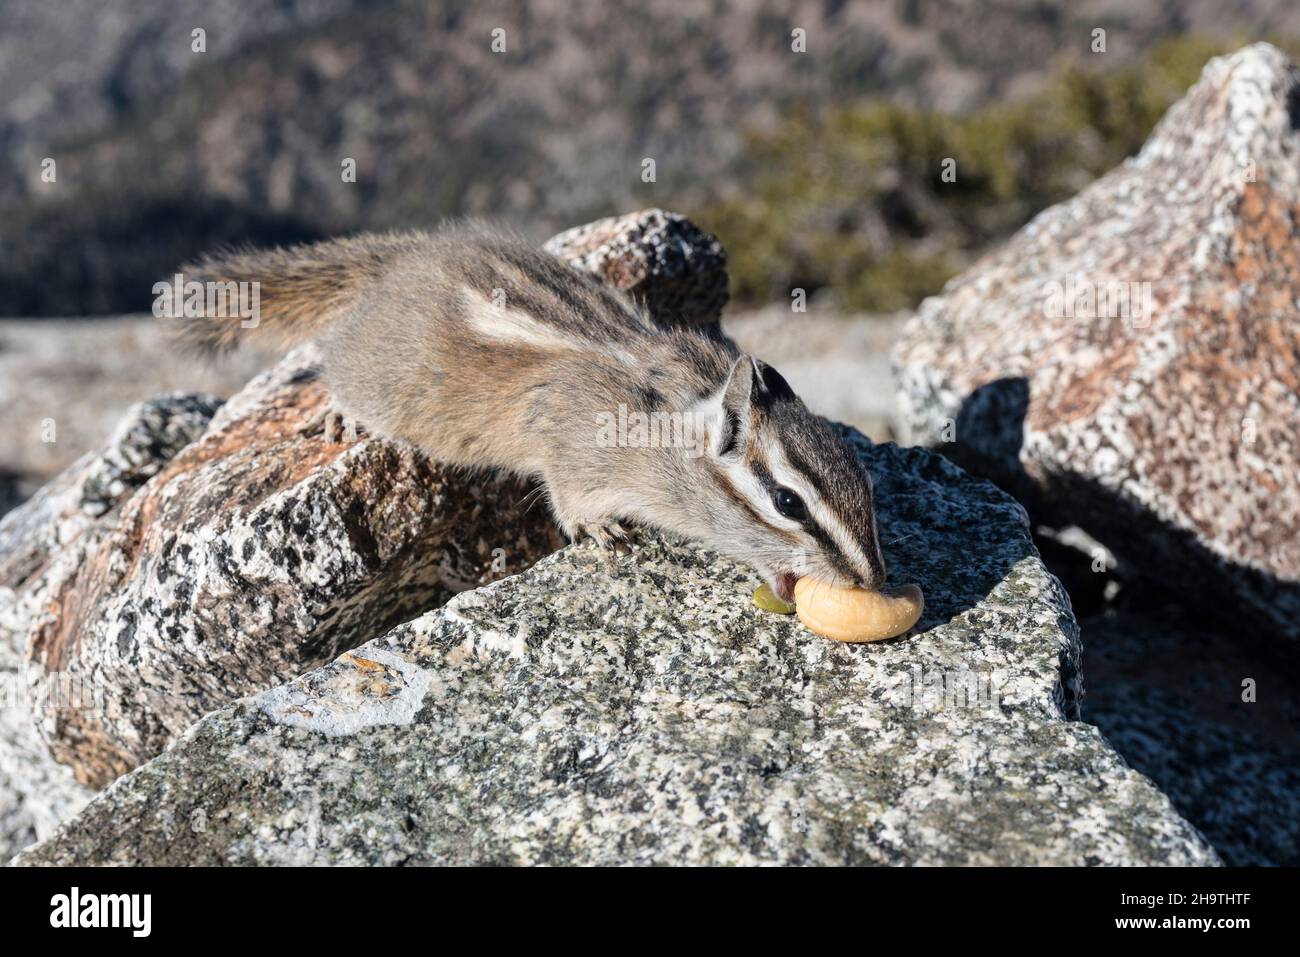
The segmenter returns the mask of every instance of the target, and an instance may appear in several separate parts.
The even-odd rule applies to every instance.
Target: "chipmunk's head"
[[[703,473],[698,479],[705,489],[699,518],[707,529],[709,544],[756,567],[779,596],[791,601],[796,579],[806,576],[844,586],[877,588],[884,584],[886,571],[878,539],[871,478],[855,453],[829,424],[810,412],[775,368],[743,354],[732,366],[726,384],[702,404],[707,442],[697,462]]]

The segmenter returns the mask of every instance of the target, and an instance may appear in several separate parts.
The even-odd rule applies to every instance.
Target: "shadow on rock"
[[[1205,561],[1223,561],[1192,535],[1092,479],[1072,473],[1031,476],[1019,465],[1021,436],[1031,396],[1027,378],[1007,376],[972,391],[956,416],[955,440],[936,449],[974,474],[986,475],[1025,504],[1034,523],[1041,555],[1070,593],[1087,657],[1084,719],[1096,724],[1133,766],[1155,780],[1187,818],[1203,830],[1229,864],[1300,864],[1300,748],[1293,729],[1300,725],[1300,676],[1288,641],[1243,611],[1235,597],[1191,588],[1176,593],[1147,575],[1128,544],[1140,541],[1143,557],[1158,549],[1200,550]],[[1071,500],[1091,502],[1108,514],[1105,527],[1127,526],[1128,534],[1098,542],[1059,535],[1062,514],[1053,504]],[[1235,566],[1235,576],[1251,576],[1262,595],[1282,585],[1260,570]],[[1086,515],[1069,511],[1069,519],[1091,532]]]

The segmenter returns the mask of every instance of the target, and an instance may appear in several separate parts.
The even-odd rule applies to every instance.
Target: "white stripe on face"
[[[753,509],[761,515],[773,526],[796,532],[803,532],[803,526],[801,522],[788,518],[776,510],[771,494],[741,457],[737,457],[736,461],[726,464],[724,468],[736,491],[745,497]]]
[[[863,551],[854,534],[825,503],[812,485],[793,469],[778,443],[768,441],[763,447],[775,481],[793,490],[803,499],[811,517],[834,541],[842,554],[855,568],[871,570],[874,564]]]

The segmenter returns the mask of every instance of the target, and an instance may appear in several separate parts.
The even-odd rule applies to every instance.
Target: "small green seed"
[[[785,601],[775,594],[767,583],[763,583],[753,592],[753,599],[758,608],[766,611],[784,614],[792,614],[796,609],[795,603]]]

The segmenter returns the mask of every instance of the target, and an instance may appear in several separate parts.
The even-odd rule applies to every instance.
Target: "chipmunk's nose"
[[[884,585],[886,578],[883,572],[879,574],[874,574],[862,577],[855,583],[857,587],[868,590],[877,591],[881,589]]]
[[[872,590],[879,590],[885,583],[887,576],[886,564],[882,553],[878,546],[867,555],[868,560],[866,568],[862,570],[858,586],[864,588]]]

